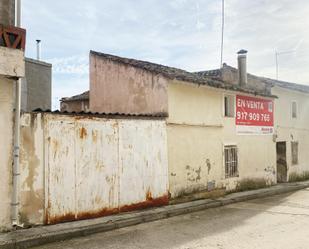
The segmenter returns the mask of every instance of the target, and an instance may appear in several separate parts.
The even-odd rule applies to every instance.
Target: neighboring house
[[[60,111],[63,112],[77,112],[75,113],[84,112],[89,112],[89,91],[84,92],[84,93],[70,97],[65,97],[60,100]]]
[[[278,182],[294,181],[308,179],[309,175],[309,152],[308,154],[309,146],[309,86],[279,81],[275,81],[269,80],[274,86],[272,89],[273,94],[277,95],[278,97],[275,102],[275,117],[276,139],[277,161],[277,170]]]
[[[240,188],[245,185],[263,186],[276,183],[276,153],[273,138],[273,117],[272,108],[269,123],[252,131],[246,126],[235,122],[236,100],[263,103],[272,107],[274,97],[271,93],[271,87],[267,84],[258,84],[251,80],[242,84],[232,84],[216,77],[207,77],[202,73],[191,73],[180,69],[168,67],[148,62],[114,56],[91,51],[90,56],[90,111],[95,112],[132,114],[137,115],[161,114],[167,117],[167,132],[170,194],[172,198],[200,191],[222,188],[229,190]],[[248,135],[246,132],[254,133]]]
[[[284,182],[304,179],[309,177],[309,156],[308,152],[309,146],[309,86],[293,83],[286,82],[248,74],[248,83],[252,84],[256,87],[266,85],[270,88],[273,95],[278,96],[275,100],[274,111],[275,115],[274,124],[275,129],[274,138],[276,149],[277,166],[276,167],[277,182]],[[231,84],[238,84],[238,70],[225,64],[222,69],[200,72],[199,74],[212,79],[222,80]]]
[[[51,110],[52,88],[52,65],[48,63],[41,61],[28,58],[25,58],[25,77],[22,81],[21,110],[27,112],[32,111],[38,109],[47,110]]]
[[[90,111],[95,112],[134,114],[168,115],[167,92],[168,80],[176,75],[186,77],[186,72],[178,69],[174,69],[151,63],[131,59],[127,59],[115,56],[103,54],[91,51],[90,56]]]

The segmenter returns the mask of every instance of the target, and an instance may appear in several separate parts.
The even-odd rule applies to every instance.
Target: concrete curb
[[[45,226],[22,230],[15,231],[8,233],[0,234],[0,249],[28,248],[54,242],[92,234],[121,228],[136,225],[142,223],[154,221],[184,214],[222,206],[238,202],[259,198],[280,194],[291,192],[309,187],[309,181],[306,182],[281,184],[268,188],[243,192],[235,193],[216,199],[207,199],[178,204],[157,208],[105,217],[91,220],[79,221],[54,225],[50,226]]]

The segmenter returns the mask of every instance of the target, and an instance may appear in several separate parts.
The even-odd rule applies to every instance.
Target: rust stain
[[[98,204],[102,203],[102,199],[100,197],[96,196],[95,198],[95,202],[98,206]]]
[[[96,165],[96,169],[97,171],[101,171],[105,169],[105,165],[101,162],[97,162]]]
[[[80,130],[80,138],[83,139],[87,137],[87,131],[83,126]]]
[[[148,201],[153,200],[151,191],[149,189],[146,194],[146,200]]]
[[[98,131],[94,130],[96,131],[92,131],[92,139],[95,144],[97,142],[98,132]]]
[[[76,220],[75,214],[71,213],[66,213],[68,214],[65,214],[61,216],[47,217],[47,224],[51,224],[49,225],[55,224],[67,222]]]
[[[47,217],[47,224],[51,225],[61,223],[79,220],[83,220],[97,218],[111,215],[119,213],[119,209],[117,208],[111,208],[113,209],[106,208],[100,209],[102,210],[91,212],[83,212],[79,213],[76,215],[72,213],[68,213],[64,215],[49,217]]]
[[[116,122],[112,124],[113,129],[118,129],[118,123]]]
[[[120,211],[122,212],[126,212],[143,209],[151,207],[157,207],[161,206],[168,205],[169,201],[168,195],[164,195],[164,196],[158,198],[154,198],[147,200],[143,202],[138,203],[129,205],[126,205],[122,207],[120,207]]]
[[[90,120],[94,120],[97,118],[92,115],[78,115],[80,116],[75,115],[73,118],[78,121],[79,120],[85,120],[85,119]]]
[[[54,160],[57,156],[58,150],[59,145],[57,140],[52,139],[52,145],[54,153],[53,154],[53,155]]]
[[[77,215],[77,219],[80,220],[90,219],[102,217],[111,215],[119,213],[119,209],[117,208],[104,208],[96,212],[84,212],[80,213]]]
[[[49,225],[55,224],[73,221],[77,220],[81,220],[97,218],[112,215],[117,214],[121,212],[127,212],[148,208],[153,207],[157,207],[161,206],[168,205],[169,201],[169,197],[168,194],[158,198],[152,198],[151,193],[147,191],[146,197],[147,195],[147,199],[146,201],[134,204],[128,205],[123,206],[119,208],[104,208],[100,210],[96,211],[83,212],[79,213],[76,215],[72,213],[68,213],[64,215],[49,217],[48,212],[46,218],[47,224],[51,224]]]

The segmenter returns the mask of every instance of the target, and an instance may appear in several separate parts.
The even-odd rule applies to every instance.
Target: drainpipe
[[[14,132],[14,150],[13,157],[14,155],[13,166],[13,183],[12,204],[12,225],[14,226],[18,226],[19,224],[19,196],[20,178],[20,166],[19,162],[20,156],[20,121],[21,99],[21,79],[16,80],[15,96],[16,100],[15,101],[15,116],[14,121],[15,119]]]
[[[13,179],[12,202],[12,223],[13,227],[19,226],[19,204],[20,206],[19,200],[20,178],[20,166],[19,162],[20,156],[20,123],[21,101],[21,77],[16,81],[15,94],[15,101],[14,134],[14,148],[13,157],[14,155],[13,164]],[[17,27],[21,26],[20,16],[21,10],[20,12],[21,6],[21,0],[16,0],[15,4],[16,15],[15,22]]]

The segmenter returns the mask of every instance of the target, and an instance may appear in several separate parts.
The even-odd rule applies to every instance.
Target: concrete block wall
[[[26,112],[32,111],[39,108],[43,110],[51,110],[52,85],[52,65],[48,63],[28,58],[25,58],[25,77],[22,84],[22,110]]]

